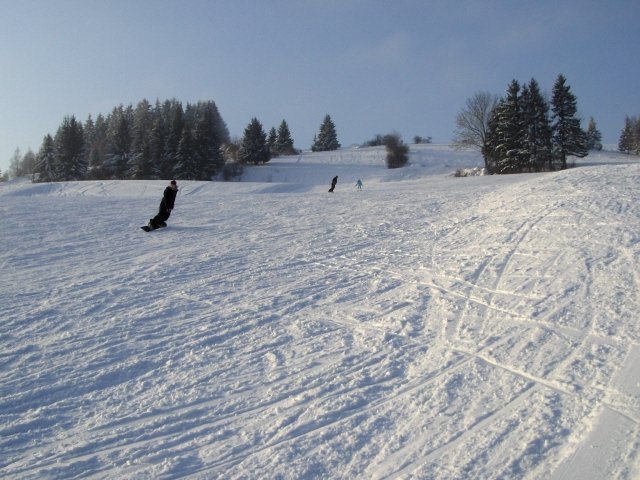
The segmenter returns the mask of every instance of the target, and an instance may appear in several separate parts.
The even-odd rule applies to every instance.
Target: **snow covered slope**
[[[183,182],[168,228],[147,234],[138,228],[154,214],[166,182],[84,182],[38,185],[17,182],[0,185],[0,240],[0,478],[212,478],[631,479],[640,477],[640,166],[634,158],[606,152],[591,156],[577,168],[561,172],[513,176],[453,178],[455,168],[481,165],[478,155],[423,145],[413,152],[411,167],[387,171],[382,149],[349,150],[281,159],[246,171],[244,182],[222,183]],[[334,194],[327,193],[331,177],[341,176]],[[365,183],[360,193],[353,186],[358,177]]]

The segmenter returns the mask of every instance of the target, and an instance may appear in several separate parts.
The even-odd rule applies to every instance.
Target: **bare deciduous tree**
[[[466,101],[465,108],[458,113],[456,117],[456,129],[453,143],[456,148],[475,148],[482,152],[486,142],[487,128],[488,123],[491,112],[496,106],[499,100],[497,95],[486,92],[478,92]]]

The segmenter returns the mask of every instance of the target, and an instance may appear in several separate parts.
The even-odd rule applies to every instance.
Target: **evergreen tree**
[[[585,157],[588,153],[586,146],[586,136],[580,125],[580,120],[575,117],[577,110],[577,100],[566,83],[566,79],[563,75],[559,75],[554,85],[552,96],[553,126],[553,141],[554,155],[560,165],[561,169],[567,169],[567,157],[571,155],[580,158]]]
[[[523,89],[521,101],[522,106],[524,145],[523,152],[525,152],[525,165],[528,171],[541,171],[550,166],[552,149],[551,144],[551,129],[548,112],[549,108],[540,91],[539,86],[536,80],[532,79],[527,87]]]
[[[161,103],[157,100],[153,112],[153,122],[151,128],[149,143],[152,168],[153,171],[152,178],[170,178],[172,169],[167,168],[166,176],[163,174],[164,170],[165,148],[168,136],[167,113]]]
[[[195,144],[193,135],[190,129],[185,125],[179,144],[176,156],[176,161],[172,177],[181,180],[196,180],[200,179],[202,170],[194,152],[195,152],[194,146]]]
[[[22,158],[21,165],[21,176],[27,176],[31,178],[32,182],[35,181],[36,172],[37,164],[37,157],[31,149],[28,149]]]
[[[174,168],[177,158],[179,145],[182,138],[185,123],[184,120],[184,111],[181,103],[174,100],[170,102],[168,116],[168,130],[160,170],[161,178],[168,179],[173,176]]]
[[[222,118],[216,105],[214,101],[208,101],[204,103],[206,109],[211,117],[212,127],[212,135],[216,138],[219,145],[222,145],[230,143],[230,137],[228,129],[226,124]]]
[[[625,153],[630,153],[632,149],[633,137],[633,124],[632,120],[629,116],[625,116],[625,123],[620,135],[618,145],[618,151]]]
[[[492,154],[494,161],[494,173],[504,174],[509,173],[518,173],[522,171],[523,166],[527,161],[527,153],[524,147],[524,127],[519,95],[520,89],[519,83],[514,79],[509,85],[505,99],[500,102],[496,108],[496,115],[492,143],[494,147]]]
[[[319,151],[330,151],[339,149],[340,145],[338,141],[335,126],[328,113],[325,117],[323,122],[320,127],[318,135],[314,138],[314,142],[312,146],[312,151],[316,152]]]
[[[272,157],[278,156],[279,152],[278,153],[277,138],[277,132],[275,128],[276,127],[272,127],[269,132],[268,136],[267,143],[270,153]]]
[[[85,121],[83,130],[84,136],[84,149],[86,156],[88,166],[87,170],[87,174],[86,178],[91,180],[95,179],[94,174],[92,167],[92,163],[91,159],[92,153],[92,141],[95,134],[95,124],[90,113],[86,121]]]
[[[84,151],[84,138],[82,125],[76,120],[74,116],[67,116],[64,119],[55,136],[55,146],[56,158],[53,181],[83,180],[87,172],[87,164]]]
[[[602,137],[600,132],[597,128],[595,120],[591,116],[590,118],[586,133],[586,146],[587,150],[602,150]]]
[[[147,179],[154,178],[154,166],[152,161],[151,148],[151,134],[153,119],[152,111],[150,103],[144,98],[137,106],[134,112],[132,129],[131,150],[128,161],[127,178],[132,179]]]
[[[108,120],[107,142],[106,163],[106,169],[110,178],[119,179],[126,179],[129,164],[131,147],[131,139],[130,126],[124,109],[121,105],[114,109]]]
[[[240,164],[258,164],[268,162],[270,158],[266,135],[260,122],[254,117],[245,129],[238,156]]]
[[[482,147],[482,154],[485,161],[485,167],[490,175],[498,173],[498,163],[499,147],[501,140],[498,134],[499,130],[499,121],[500,111],[502,107],[503,99],[499,99],[496,105],[491,111],[488,117],[486,128],[484,144]]]
[[[87,179],[93,180],[104,179],[108,177],[105,166],[106,158],[107,133],[108,125],[103,115],[99,114],[94,122],[90,114],[84,125],[84,146],[86,158],[88,166]]]
[[[219,125],[219,120],[217,110],[212,102],[200,102],[197,106],[196,110],[194,148],[194,155],[200,171],[196,179],[203,180],[210,180],[216,175],[222,171],[224,164],[224,160],[221,150],[222,140],[219,136],[224,134]]]
[[[36,173],[36,181],[43,182],[51,182],[55,180],[56,157],[54,140],[50,134],[47,134],[44,138],[40,149],[37,156]]]
[[[282,155],[291,155],[295,153],[294,144],[293,140],[291,137],[290,131],[286,121],[283,119],[278,129],[277,138],[277,152]]]

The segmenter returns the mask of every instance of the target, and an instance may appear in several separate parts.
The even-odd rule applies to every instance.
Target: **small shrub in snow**
[[[384,137],[384,144],[386,148],[387,154],[386,160],[388,168],[397,168],[404,167],[408,162],[408,155],[409,147],[404,144],[399,134],[389,134]]]
[[[458,169],[453,176],[458,177],[481,176],[482,176],[486,174],[486,169],[484,168],[479,167],[476,167],[472,168]]]

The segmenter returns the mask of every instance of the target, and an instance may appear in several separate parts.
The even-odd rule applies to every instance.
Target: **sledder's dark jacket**
[[[161,202],[161,208],[168,210],[173,210],[174,206],[177,190],[175,190],[169,186],[167,186],[164,191],[163,198]]]

